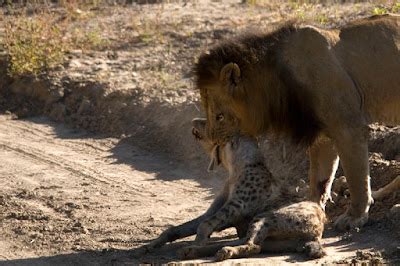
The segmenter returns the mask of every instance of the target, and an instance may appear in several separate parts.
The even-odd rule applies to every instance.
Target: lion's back
[[[334,47],[335,54],[340,62],[362,92],[364,97],[364,107],[369,113],[371,121],[381,121],[394,124],[400,124],[400,107],[398,104],[400,97],[400,16],[392,15],[386,15],[382,16],[374,16],[351,23],[340,30],[339,40]]]

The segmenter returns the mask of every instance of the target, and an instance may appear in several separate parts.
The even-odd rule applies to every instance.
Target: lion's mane
[[[209,51],[201,55],[194,69],[196,80],[196,85],[200,90],[202,103],[207,110],[210,95],[222,95],[227,93],[218,88],[208,92],[210,87],[218,82],[220,70],[225,65],[231,62],[236,63],[240,68],[244,85],[244,93],[243,98],[247,111],[246,119],[240,121],[241,125],[248,130],[248,134],[257,135],[267,131],[286,135],[297,143],[311,144],[324,126],[317,117],[313,108],[315,100],[302,84],[297,81],[291,71],[285,65],[282,58],[282,46],[286,40],[286,36],[298,30],[294,23],[289,23],[268,34],[249,33],[232,40],[223,42]]]

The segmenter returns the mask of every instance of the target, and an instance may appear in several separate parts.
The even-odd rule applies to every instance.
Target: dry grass
[[[160,21],[160,11],[156,11],[153,17],[142,17],[138,16],[132,18],[132,29],[137,35],[142,42],[148,43],[155,40],[162,41],[163,37],[163,33],[162,29],[163,25]]]
[[[21,9],[14,15],[4,17],[4,36],[1,41],[9,60],[8,74],[11,76],[32,75],[36,76],[63,63],[66,53],[71,50],[76,49],[87,50],[104,48],[108,42],[102,37],[100,28],[94,27],[87,27],[83,21],[91,17],[90,11],[84,11],[69,2],[56,12],[50,9],[46,9],[29,14],[33,10],[25,8]]]
[[[68,51],[77,49],[86,51],[103,49],[111,47],[107,31],[111,25],[102,22],[100,7],[106,5],[107,1],[101,0],[82,1],[78,0],[64,0],[55,5],[46,1],[28,0],[23,8],[10,4],[7,10],[15,15],[4,16],[4,36],[0,41],[9,59],[9,76],[30,75],[38,75],[62,64]],[[178,20],[174,14],[165,15],[162,5],[154,5],[154,12],[145,14],[138,13],[134,15],[123,25],[124,29],[118,36],[114,36],[115,41],[127,40],[138,41],[148,45],[168,43],[168,37],[166,33],[177,32],[191,39],[193,32],[186,21]],[[359,1],[325,0],[291,0],[282,2],[277,0],[243,0],[248,5],[237,5],[238,9],[242,8],[247,13],[254,9],[264,8],[268,11],[282,10],[283,4],[287,10],[283,11],[300,20],[311,21],[321,25],[330,25],[337,20],[338,15],[326,6],[341,7],[336,3]],[[369,12],[376,15],[388,13],[400,13],[400,3],[384,1],[374,1],[374,5]],[[357,14],[357,3],[351,6]],[[169,77],[160,79],[169,81]]]

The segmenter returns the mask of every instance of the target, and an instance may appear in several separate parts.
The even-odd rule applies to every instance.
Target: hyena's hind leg
[[[320,258],[326,255],[326,253],[318,239],[315,239],[317,240],[306,242],[304,245],[304,247],[303,251],[309,258],[314,259]]]
[[[264,240],[268,235],[268,228],[264,225],[266,224],[265,217],[259,218],[256,217],[251,223],[249,227],[247,240],[243,244],[234,246],[226,246],[219,250],[215,255],[217,260],[219,261],[232,258],[249,257],[247,256],[258,254],[261,252],[261,245]]]
[[[225,247],[218,251],[216,255],[218,261],[231,258],[247,257],[265,251],[275,252],[282,251],[303,251],[311,258],[318,258],[324,256],[325,253],[319,241],[320,241],[324,227],[325,215],[322,209],[316,203],[308,202],[300,202],[302,203],[293,204],[275,211],[263,213],[255,217],[249,228],[248,239],[245,244],[237,246]]]
[[[178,250],[177,252],[177,256],[182,259],[194,259],[204,257],[208,257],[213,256],[215,255],[217,251],[226,246],[235,246],[242,245],[246,243],[246,239],[242,238],[237,240],[231,241],[218,242],[216,243],[204,245],[195,245],[184,247]]]
[[[217,260],[221,260],[229,258],[237,257],[241,257],[242,252],[249,255],[256,254],[260,253],[260,247],[252,244],[256,235],[264,222],[263,218],[259,219],[261,220],[255,222],[255,219],[251,220],[248,226],[249,227],[247,235],[245,238],[241,238],[237,240],[226,242],[220,242],[212,244],[204,245],[196,245],[185,247],[179,250],[176,254],[182,259],[193,259],[201,257],[206,257],[216,255]],[[232,253],[230,257],[224,258],[219,258],[217,251],[224,250],[226,246],[233,249],[237,248],[241,250],[246,248],[246,253],[242,251],[236,256]],[[240,220],[241,226],[235,225],[236,227],[240,227],[245,224],[245,220]],[[253,248],[255,248],[254,252],[247,247]],[[252,236],[249,240],[249,235]]]

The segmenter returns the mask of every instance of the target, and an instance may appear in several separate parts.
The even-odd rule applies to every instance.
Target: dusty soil
[[[42,117],[37,117],[26,120],[11,120],[9,116],[0,116],[0,147],[2,186],[0,194],[1,231],[0,246],[1,261],[6,260],[10,263],[59,263],[110,262],[113,258],[111,249],[129,249],[156,235],[162,229],[171,224],[184,221],[201,212],[210,201],[210,189],[212,182],[206,185],[193,180],[195,173],[176,165],[167,158],[161,158],[124,143],[114,138],[107,138],[55,124]],[[125,251],[124,258],[130,253]],[[120,262],[119,254],[115,259]]]
[[[163,249],[155,254],[140,258],[133,258],[131,250],[136,247],[155,237],[168,226],[181,223],[202,213],[210,203],[221,184],[221,179],[217,177],[203,177],[200,172],[171,161],[167,158],[150,153],[117,139],[70,128],[53,122],[43,117],[36,117],[15,121],[11,115],[1,115],[0,120],[0,150],[2,185],[0,193],[0,265],[89,264],[135,264],[141,262],[177,262],[173,252],[186,243],[175,244]],[[358,233],[339,234],[328,227],[324,237],[324,243],[329,254],[317,263],[359,260],[382,261],[382,255],[376,251],[385,251],[391,259],[395,259],[394,252],[398,252],[399,236],[394,234],[395,229],[385,217],[372,222]],[[241,263],[263,263],[267,257],[269,262],[304,262],[304,257],[292,254],[276,255],[269,254],[250,259],[236,260]],[[234,230],[228,230],[215,236],[220,237],[233,236]]]
[[[223,182],[223,172],[206,174],[207,159],[190,135],[190,120],[201,115],[198,93],[193,90],[191,68],[198,55],[218,40],[252,29],[264,30],[285,20],[295,18],[325,27],[339,26],[355,18],[371,15],[374,6],[370,3],[339,5],[302,5],[294,4],[242,5],[237,2],[201,2],[121,7],[104,7],[85,11],[88,15],[73,23],[84,23],[101,33],[101,37],[108,41],[107,46],[96,50],[76,50],[68,52],[65,64],[39,77],[6,78],[7,60],[1,60],[0,73],[4,78],[0,80],[0,160],[2,164],[0,169],[2,185],[0,191],[0,265],[135,264],[142,262],[179,262],[174,254],[177,249],[192,238],[164,248],[157,253],[140,258],[133,258],[131,250],[154,238],[169,226],[178,224],[198,216],[208,207]],[[397,263],[400,259],[400,217],[390,214],[390,208],[400,202],[400,192],[377,202],[371,209],[371,219],[367,226],[358,232],[338,233],[328,226],[323,240],[329,255],[315,263],[377,262],[387,260]],[[267,135],[261,142],[268,166],[275,176],[283,179],[292,190],[294,197],[305,198],[307,191],[307,172],[308,162],[304,147],[296,147],[284,140],[269,139]],[[374,125],[371,129],[371,172],[373,188],[378,188],[388,183],[400,174],[400,129]],[[267,254],[253,259],[241,259],[234,262],[247,263],[286,262],[307,263],[302,256],[290,254]],[[332,219],[343,211],[348,201],[347,187],[338,180],[335,185],[335,204],[328,206],[328,214]],[[234,236],[234,230],[228,230],[216,235],[217,239]]]

